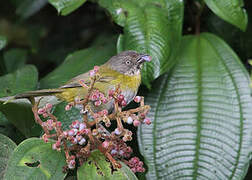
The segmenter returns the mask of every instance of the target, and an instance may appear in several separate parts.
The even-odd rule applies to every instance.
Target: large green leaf
[[[155,83],[155,90],[149,93],[146,99],[146,104],[151,105],[151,110],[149,115],[153,121],[152,125],[140,127],[138,132],[139,138],[140,150],[145,158],[148,168],[147,179],[238,179],[242,179],[247,171],[250,159],[252,134],[252,99],[250,95],[249,82],[249,77],[247,72],[240,62],[238,57],[227,44],[217,37],[211,34],[205,33],[198,36],[187,36],[183,39],[180,54],[178,59],[178,63],[170,73],[163,76]]]
[[[18,93],[25,92],[23,91],[33,90],[36,88],[38,79],[38,73],[36,67],[32,65],[27,65],[20,69],[19,69],[13,73],[5,75],[0,77],[0,97],[4,97],[14,95]]]
[[[6,103],[8,104],[3,104],[10,98],[0,98],[0,110],[5,116],[8,120],[10,122],[23,134],[27,137],[36,136],[40,135],[41,133],[41,127],[35,122],[33,112],[32,114],[31,106],[30,102],[26,99],[13,100],[13,101]],[[15,135],[19,135],[18,133]]]
[[[246,11],[242,8],[244,4],[243,5],[243,0],[204,0],[207,5],[213,12],[226,21],[234,25],[244,31],[245,31],[247,26],[248,20]]]
[[[24,141],[20,144],[18,146],[14,151],[8,162],[8,165],[5,176],[4,175],[5,180],[25,180],[30,179],[43,180],[47,179],[54,180],[60,180],[64,178],[66,174],[62,172],[63,165],[66,165],[64,152],[58,152],[52,149],[52,143],[46,143],[42,140],[37,138],[31,138]]]
[[[124,26],[124,34],[119,37],[118,42],[118,51],[129,50],[134,50],[152,55],[153,60],[149,63],[145,63],[142,73],[143,83],[149,87],[150,87],[150,82],[162,74],[170,69],[175,62],[175,58],[179,49],[182,26],[183,14],[183,1],[171,0],[163,0],[165,1],[157,0],[145,0],[135,1],[131,0],[127,1],[121,0],[99,0],[100,5],[108,9],[115,21],[120,25]]]
[[[67,15],[69,14],[78,8],[84,3],[87,1],[85,0],[49,0],[49,3],[53,5],[61,15]]]
[[[66,59],[60,66],[50,73],[40,81],[40,88],[53,88],[58,87],[72,78],[91,69],[96,65],[100,65],[106,62],[109,58],[115,54],[115,47],[109,44],[105,46],[107,47],[97,47],[97,46],[90,48],[82,50],[77,51],[72,54],[68,55]]]
[[[7,164],[8,160],[16,146],[16,144],[9,138],[8,137],[1,134],[0,135],[0,179],[3,179],[3,177],[5,173],[6,167],[7,169]]]
[[[79,168],[77,172],[77,176],[79,180],[103,180],[107,179],[112,180],[119,180],[117,179],[124,180],[132,180],[137,179],[133,172],[124,163],[120,162],[122,164],[122,168],[116,170],[116,171],[111,169],[111,165],[110,162],[106,161],[105,157],[100,151],[96,150],[91,153],[91,155],[83,165]]]

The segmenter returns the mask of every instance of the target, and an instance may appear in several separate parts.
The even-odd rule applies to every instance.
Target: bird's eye
[[[130,65],[131,63],[132,62],[128,60],[124,63],[126,63],[126,65]]]

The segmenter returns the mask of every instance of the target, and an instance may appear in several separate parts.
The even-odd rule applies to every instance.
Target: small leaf
[[[91,69],[96,65],[100,65],[106,62],[109,58],[115,54],[115,47],[111,45],[107,45],[104,47],[100,47],[102,48],[96,47],[90,48],[74,52],[73,54],[68,55],[64,62],[40,81],[40,88],[53,88],[58,87],[72,78],[78,75],[86,72]]]
[[[7,38],[3,36],[0,35],[0,50],[1,50],[6,46],[7,42]]]
[[[213,12],[224,20],[234,25],[239,28],[243,31],[245,31],[247,26],[248,20],[246,11],[242,8],[244,4],[243,5],[243,0],[205,0],[205,2],[207,5]]]
[[[6,101],[2,98],[0,100],[0,110],[5,116],[8,120],[10,122],[21,132],[27,137],[35,136],[39,136],[41,133],[41,127],[35,122],[33,114],[31,110],[31,106],[30,102],[26,99],[13,100],[13,101],[6,103],[8,104],[2,104]]]
[[[3,177],[5,173],[7,166],[8,159],[9,159],[13,151],[16,147],[16,144],[9,138],[8,137],[1,134],[0,135],[0,179],[3,179]]]
[[[69,14],[78,8],[84,3],[87,1],[85,0],[49,0],[50,5],[51,4],[57,9],[58,13],[64,16]]]
[[[241,63],[238,57],[226,43],[214,35],[206,33],[196,36],[186,36],[182,41],[182,45],[178,59],[178,63],[171,72],[166,74],[156,81],[154,85],[155,89],[146,96],[146,104],[151,105],[151,110],[149,114],[152,120],[152,124],[148,126],[143,125],[138,130],[138,140],[141,152],[144,157],[148,167],[147,179],[243,179],[246,174],[251,157],[252,145],[247,142],[252,142],[252,99],[250,93],[248,73]]]
[[[95,180],[108,179],[114,180],[121,179],[128,179],[132,180],[137,179],[133,172],[124,164],[121,161],[122,167],[121,169],[114,170],[110,169],[112,168],[110,162],[106,161],[105,157],[100,151],[96,150],[91,153],[91,155],[83,165],[78,169],[77,174],[78,179],[82,180],[83,179]]]
[[[31,16],[37,12],[47,4],[47,0],[23,0],[22,2],[18,4],[18,6],[16,10],[16,14],[21,16],[23,19],[27,18]]]
[[[32,65],[27,65],[20,69],[19,69],[13,73],[5,75],[0,77],[0,97],[4,97],[14,95],[25,91],[32,90],[36,89],[38,78],[38,73],[36,67]]]
[[[63,166],[66,165],[64,151],[58,152],[52,149],[52,142],[46,143],[42,140],[37,138],[31,138],[24,141],[20,144],[18,146],[14,151],[8,162],[7,170],[5,176],[4,175],[5,180],[11,180],[15,179],[22,180],[32,179],[41,180],[47,179],[54,180],[64,179],[67,173],[63,173],[62,170]]]
[[[4,53],[4,58],[5,66],[7,70],[8,73],[10,73],[24,66],[27,59],[27,51],[22,49],[11,49],[5,52]]]

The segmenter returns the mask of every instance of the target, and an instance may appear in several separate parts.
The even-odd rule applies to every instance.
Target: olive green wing
[[[82,82],[85,83],[88,87],[90,84],[90,77],[88,72],[83,74],[82,74],[75,77],[69,81],[64,85],[59,88],[68,88],[81,87],[80,82],[80,81],[84,81]],[[104,77],[99,77],[101,78],[96,81],[96,84],[104,83],[108,83],[116,78],[112,77],[113,76],[102,76]]]

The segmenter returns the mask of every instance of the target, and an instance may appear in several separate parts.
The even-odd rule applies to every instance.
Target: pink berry
[[[94,77],[96,73],[94,70],[90,70],[89,72],[89,76],[92,77]]]
[[[73,159],[69,161],[68,164],[68,168],[70,169],[74,169],[75,167],[76,162],[75,161],[74,159]]]
[[[65,138],[68,134],[68,132],[67,131],[63,131],[63,135]]]
[[[86,140],[87,139],[83,138],[77,143],[81,145],[85,144]]]
[[[114,94],[114,90],[109,90],[108,92],[109,96],[113,96]]]
[[[77,120],[75,121],[73,121],[71,125],[71,128],[75,128],[75,129],[79,128],[79,126],[80,122]]]
[[[95,101],[94,105],[96,106],[100,106],[101,104],[101,100],[96,100],[98,101]]]
[[[131,172],[136,173],[137,171],[135,167],[134,167],[130,169],[133,171]]]
[[[117,127],[114,132],[115,132],[116,135],[120,135],[121,133],[121,132]]]
[[[109,110],[105,109],[101,112],[103,112],[103,115],[106,115],[104,116],[108,115],[108,111]]]
[[[73,105],[69,104],[65,106],[65,111],[67,111],[71,110],[72,106]]]
[[[108,141],[104,141],[102,144],[102,145],[104,148],[108,148],[109,146],[109,142]]]
[[[57,127],[61,127],[62,125],[63,124],[59,121],[57,121],[56,125]]]
[[[105,96],[102,100],[103,104],[105,104],[109,101],[108,100]]]
[[[124,100],[122,100],[121,104],[122,106],[126,106],[127,104],[128,103]]]
[[[136,120],[134,120],[133,125],[136,127],[140,125],[140,121]]]
[[[72,129],[68,131],[68,135],[70,136],[73,136],[77,134],[77,129]]]
[[[118,97],[118,101],[123,101],[124,99],[124,95],[122,94],[121,93]]]
[[[113,157],[115,155],[118,154],[118,151],[114,149],[112,149],[110,153]]]
[[[105,96],[103,93],[99,92],[98,94],[100,99],[103,99]]]
[[[77,138],[72,138],[71,141],[72,144],[77,144],[78,142]]]
[[[38,110],[38,114],[43,114],[47,111],[43,108],[39,108]]]
[[[46,113],[44,113],[42,114],[43,118],[47,118],[48,116],[48,114]]]
[[[94,69],[92,69],[96,72],[100,71],[99,70],[99,66],[94,66]]]
[[[79,131],[81,131],[86,128],[86,124],[84,123],[80,123],[79,127]]]
[[[49,112],[52,108],[52,104],[48,103],[46,104],[46,108]]]
[[[143,122],[148,125],[152,124],[151,123],[151,122],[150,118],[145,118]]]
[[[99,96],[95,93],[93,95],[92,93],[91,100],[94,101],[98,100]]]
[[[141,99],[141,97],[140,96],[136,96],[134,99],[134,100],[136,103],[140,103]]]

